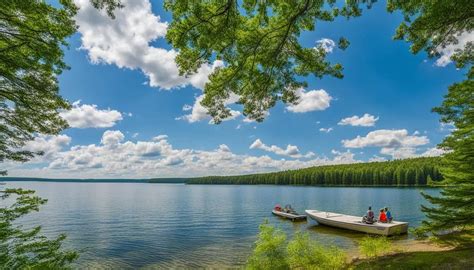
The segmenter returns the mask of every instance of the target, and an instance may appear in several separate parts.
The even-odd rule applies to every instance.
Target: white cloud
[[[79,9],[75,18],[81,37],[82,44],[81,49],[86,50],[92,63],[114,64],[120,68],[135,69],[141,70],[148,78],[150,86],[165,89],[179,88],[189,84],[202,89],[209,75],[215,66],[222,64],[222,62],[211,65],[204,64],[197,73],[186,78],[180,75],[175,60],[177,53],[174,49],[169,50],[151,45],[152,41],[166,37],[168,22],[162,22],[160,17],[152,13],[151,3],[147,0],[123,0],[124,7],[115,11],[115,19],[111,19],[104,11],[99,11],[92,7],[89,0],[74,0]]]
[[[39,135],[38,137],[34,138],[34,140],[27,142],[23,148],[23,150],[34,152],[43,152],[43,155],[32,160],[35,162],[45,160],[49,160],[55,157],[55,155],[65,147],[71,143],[71,137],[64,135],[57,135],[53,136],[49,135]]]
[[[355,154],[348,150],[345,152],[341,152],[333,149],[331,152],[334,156],[334,158],[333,160],[337,163],[349,164],[350,163],[356,163],[361,162],[355,159]]]
[[[159,135],[154,137],[153,136],[152,141],[157,142],[162,140],[166,140],[168,137],[168,135]]]
[[[330,102],[332,98],[326,91],[322,89],[318,90],[314,90],[306,91],[303,89],[299,89],[296,93],[299,100],[297,105],[291,105],[287,106],[288,111],[295,113],[303,113],[313,111],[325,110],[330,106]]]
[[[334,41],[331,39],[327,38],[323,38],[315,42],[317,43],[316,48],[321,48],[327,53],[331,53],[336,45]]]
[[[117,121],[123,120],[122,114],[118,111],[109,109],[101,110],[97,108],[97,105],[92,105],[80,104],[80,99],[72,104],[72,109],[70,110],[61,112],[60,116],[66,120],[71,127],[76,128],[105,128],[114,126]]]
[[[260,139],[256,139],[250,146],[249,149],[258,149],[263,150],[268,152],[272,152],[278,155],[287,156],[294,158],[309,158],[315,156],[314,152],[309,152],[303,156],[300,152],[297,146],[289,144],[287,145],[286,149],[283,149],[275,145],[268,146],[261,141]]]
[[[408,131],[406,129],[396,130],[385,130],[383,129],[370,132],[364,137],[358,136],[351,140],[343,140],[342,142],[345,147],[350,148],[378,147],[396,148],[399,147],[410,147],[424,145],[429,143],[429,139],[425,136],[408,135]]]
[[[349,148],[379,147],[381,148],[380,153],[385,155],[389,155],[396,159],[403,158],[412,157],[416,156],[416,147],[428,144],[429,140],[426,136],[408,135],[408,132],[405,128],[400,130],[378,130],[370,132],[365,137],[358,136],[351,140],[343,140],[342,143],[344,147]]]
[[[451,58],[458,48],[459,49],[463,49],[469,41],[470,42],[474,42],[474,32],[472,31],[470,32],[465,32],[459,35],[457,38],[458,43],[447,46],[443,48],[438,49],[438,52],[442,55],[436,60],[435,64],[436,66],[443,67],[447,66],[448,64],[452,62]]]
[[[330,127],[331,128],[320,128],[319,131],[322,132],[328,133],[332,131],[334,129]]]
[[[124,139],[124,136],[122,132],[118,131],[112,131],[109,130],[105,131],[102,137],[101,142],[103,145],[112,146],[116,145]]]
[[[191,113],[176,118],[176,120],[184,120],[190,123],[193,123],[205,120],[209,120],[209,124],[214,124],[213,119],[208,115],[208,111],[205,107],[200,104],[203,99],[205,95],[201,95],[196,97],[195,102],[193,106],[186,105],[183,107],[183,111],[191,111]],[[241,115],[240,111],[230,109],[231,116],[227,118],[222,120],[224,121],[233,120],[237,118]],[[225,105],[229,105],[234,103],[238,100],[237,96],[233,94],[225,103]]]
[[[380,118],[374,116],[367,113],[366,113],[361,117],[360,117],[356,115],[342,119],[338,124],[339,125],[344,125],[359,126],[370,127],[375,125],[375,122]]]
[[[369,159],[369,162],[382,162],[388,160],[384,157],[379,157],[381,156],[374,155],[373,157]]]
[[[445,150],[435,147],[427,149],[423,154],[422,152],[421,156],[428,157],[434,157],[443,155],[449,152]]]
[[[247,123],[256,123],[256,121],[247,117],[245,117],[242,121],[242,122]],[[264,111],[263,113],[263,117],[266,119],[270,116],[270,112],[268,111]]]
[[[281,151],[285,154],[291,155],[292,160],[274,159],[268,156],[252,156],[245,154],[240,155],[233,153],[227,145],[221,144],[214,150],[175,149],[162,135],[159,140],[131,142],[133,141],[125,141],[124,134],[120,131],[105,130],[100,144],[76,145],[66,149],[71,139],[64,135],[39,138],[30,147],[35,150],[54,149],[54,153],[42,158],[41,162],[31,161],[39,164],[33,168],[27,164],[15,163],[5,164],[10,176],[25,176],[64,178],[141,178],[164,177],[180,177],[214,175],[230,175],[254,173],[294,169],[312,166],[358,162],[349,151],[336,154],[333,159],[317,157],[311,151],[302,156],[296,147],[290,145],[285,150],[273,147],[269,149]],[[296,159],[301,158],[313,158],[304,160]]]

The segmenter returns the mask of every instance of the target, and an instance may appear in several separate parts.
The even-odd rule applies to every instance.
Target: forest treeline
[[[189,184],[264,184],[287,185],[342,186],[419,186],[432,185],[444,180],[439,170],[439,165],[442,159],[438,157],[423,157],[409,159],[378,162],[363,163],[336,165],[320,166],[278,172],[247,175],[231,176],[212,176],[189,179],[186,183]]]

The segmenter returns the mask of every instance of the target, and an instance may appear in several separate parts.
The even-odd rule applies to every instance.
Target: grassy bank
[[[427,251],[405,252],[375,258],[368,260],[359,260],[352,263],[350,269],[385,269],[383,270],[392,269],[437,269],[441,270],[450,269],[474,269],[474,251],[471,249],[453,249],[455,250],[432,251]]]

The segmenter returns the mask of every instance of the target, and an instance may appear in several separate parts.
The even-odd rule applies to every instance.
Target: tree
[[[437,239],[447,243],[467,245],[474,244],[474,222],[473,218],[474,212],[474,81],[470,78],[462,82],[452,85],[442,105],[433,110],[441,114],[443,123],[454,123],[455,129],[449,136],[445,138],[441,146],[449,152],[444,156],[441,171],[448,186],[442,188],[441,196],[431,196],[427,194],[423,194],[426,199],[435,206],[423,206],[422,209],[426,214],[428,218],[417,231],[421,236],[431,232]]]
[[[0,209],[0,269],[68,269],[71,263],[77,259],[79,254],[74,251],[66,250],[62,250],[62,243],[67,236],[61,235],[54,239],[50,239],[40,234],[41,230],[40,226],[25,230],[20,226],[14,224],[16,220],[34,211],[38,211],[40,206],[46,203],[47,200],[34,196],[34,191],[18,189],[7,189],[0,192],[0,198],[2,201],[2,206]],[[14,197],[15,202],[8,206],[4,206]]]
[[[416,232],[422,236],[429,232],[437,239],[447,243],[458,244],[474,244],[474,222],[472,218],[474,212],[474,74],[472,65],[474,60],[474,40],[470,40],[463,46],[459,46],[459,37],[472,33],[474,26],[474,3],[468,0],[448,1],[408,1],[395,0],[387,2],[389,11],[400,10],[405,16],[405,20],[397,30],[396,39],[403,39],[412,43],[411,50],[414,54],[424,49],[432,57],[439,56],[441,48],[455,45],[459,47],[451,58],[459,69],[468,70],[467,77],[464,81],[451,85],[441,106],[432,110],[441,115],[441,122],[448,124],[454,124],[455,130],[439,145],[449,153],[444,155],[441,171],[448,186],[443,188],[440,196],[422,195],[434,206],[422,206],[422,210],[428,218]]]
[[[63,60],[63,49],[67,44],[66,39],[77,30],[73,19],[76,9],[71,0],[60,0],[61,6],[55,7],[42,0],[27,0],[23,1],[9,0],[0,1],[0,162],[7,160],[19,161],[23,162],[33,157],[36,153],[22,149],[26,142],[32,140],[36,134],[57,134],[67,126],[66,121],[59,116],[59,110],[69,109],[69,104],[58,94],[59,90],[57,76],[67,67]],[[6,174],[4,170],[0,174]]]
[[[298,92],[308,84],[299,78],[311,75],[322,77],[326,75],[342,78],[342,64],[332,64],[326,60],[326,52],[322,47],[314,48],[305,48],[299,43],[298,38],[302,31],[312,31],[318,21],[331,21],[340,16],[356,16],[361,13],[357,3],[370,1],[349,1],[341,8],[336,5],[335,0],[323,1],[308,0],[274,1],[237,0],[211,1],[166,0],[164,5],[167,10],[172,12],[173,18],[166,36],[174,48],[179,49],[179,53],[176,59],[181,75],[191,75],[203,64],[212,60],[222,60],[226,65],[215,70],[204,90],[205,96],[201,104],[206,107],[216,123],[229,116],[230,112],[224,103],[233,95],[238,95],[240,104],[244,105],[243,114],[252,119],[262,121],[267,114],[267,110],[275,105],[278,100],[292,104],[299,103]],[[344,50],[349,44],[346,39],[340,38],[338,46]]]

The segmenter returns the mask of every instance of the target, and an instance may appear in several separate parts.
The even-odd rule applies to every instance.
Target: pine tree
[[[473,245],[474,241],[474,131],[474,83],[471,70],[469,78],[465,81],[451,86],[441,107],[433,109],[442,115],[442,122],[447,123],[454,123],[455,129],[450,136],[446,137],[441,146],[450,152],[444,156],[441,171],[448,185],[442,189],[440,196],[423,195],[434,207],[422,206],[422,210],[428,218],[417,231],[421,235],[431,232],[438,240],[452,244]]]

